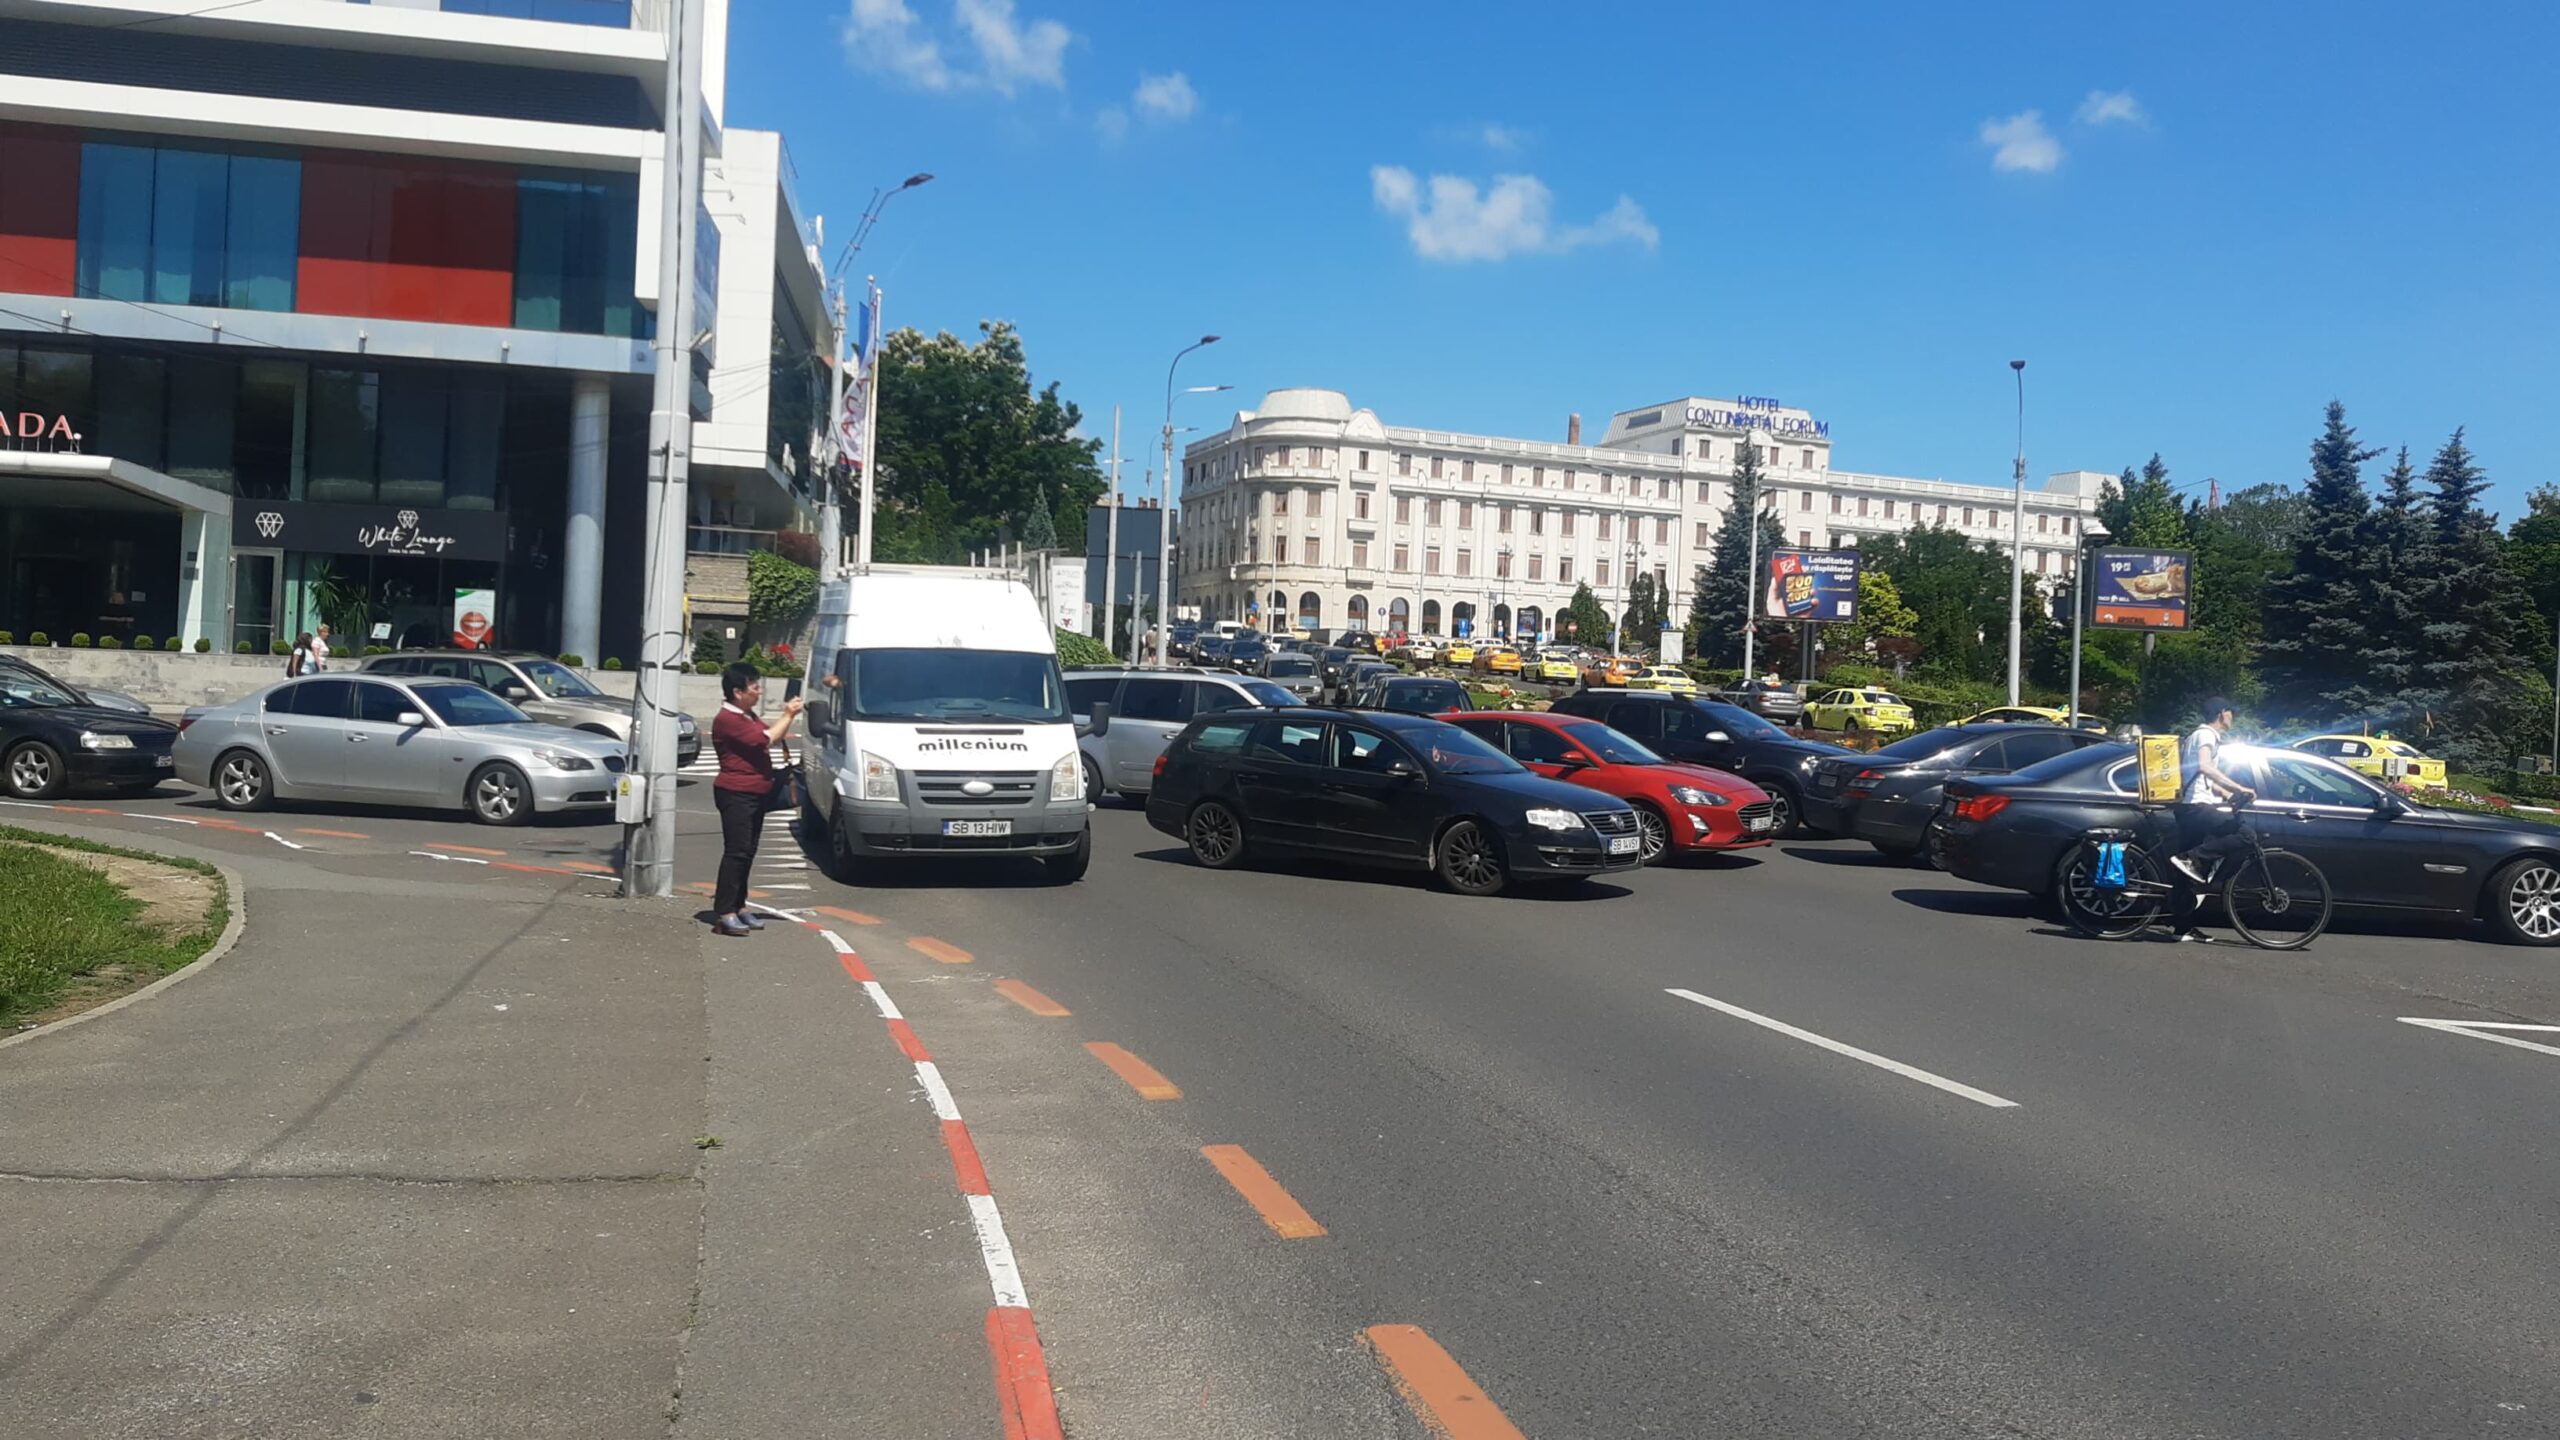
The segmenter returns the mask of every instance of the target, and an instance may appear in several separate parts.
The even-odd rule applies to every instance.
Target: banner
[[[454,592],[452,644],[460,649],[486,649],[495,646],[494,615],[497,608],[494,589],[475,587],[457,587]]]
[[[2103,548],[2093,552],[2090,624],[2098,628],[2183,631],[2188,627],[2189,582],[2194,552]]]
[[[1778,550],[1767,556],[1761,618],[1799,622],[1844,623],[1856,619],[1860,556],[1855,549],[1833,550]]]

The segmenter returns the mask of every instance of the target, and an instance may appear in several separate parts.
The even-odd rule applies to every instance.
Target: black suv
[[[1743,776],[1768,794],[1775,807],[1773,834],[1786,836],[1801,822],[1811,777],[1822,760],[1858,754],[1842,746],[1793,737],[1755,714],[1729,703],[1661,693],[1587,689],[1553,702],[1551,711],[1602,721],[1671,759],[1701,763]]]
[[[1467,896],[1496,894],[1514,880],[1551,879],[1572,882],[1639,867],[1642,856],[1638,818],[1625,800],[1535,774],[1482,740],[1442,721],[1403,714],[1295,708],[1221,713],[1196,719],[1166,748],[1146,804],[1150,825],[1184,840],[1198,864],[1215,869],[1233,868],[1250,854],[1299,853],[1389,867],[1430,870],[1449,888]]]

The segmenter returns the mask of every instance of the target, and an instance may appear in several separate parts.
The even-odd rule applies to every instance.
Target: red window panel
[[[515,176],[504,167],[314,152],[306,154],[298,307],[308,312],[496,326],[512,323],[515,232]]]
[[[81,143],[78,132],[47,127],[0,124],[0,291],[59,296],[73,295],[76,275]]]

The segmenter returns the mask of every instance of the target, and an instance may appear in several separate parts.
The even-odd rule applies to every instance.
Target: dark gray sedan
[[[1869,841],[1881,853],[1900,859],[1916,858],[1924,849],[1927,827],[1938,809],[1946,784],[1955,777],[2006,774],[2103,741],[2103,736],[2053,726],[1988,723],[1944,727],[1905,737],[1867,754],[1838,756],[1820,761],[1811,774],[1803,803],[1802,821],[1819,832]]]

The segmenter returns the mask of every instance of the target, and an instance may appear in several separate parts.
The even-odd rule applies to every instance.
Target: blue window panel
[[[230,157],[224,303],[232,308],[290,312],[294,306],[300,223],[301,166],[298,159],[242,154]]]
[[[520,328],[629,337],[646,335],[649,316],[634,300],[637,232],[637,179],[632,176],[527,171],[518,178],[515,323]]]
[[[91,142],[83,146],[76,288],[83,295],[138,301],[145,299],[151,271],[154,151],[147,147]]]
[[[162,304],[217,306],[223,303],[224,248],[226,235],[229,156],[219,152],[164,148],[157,155],[152,222],[152,276],[149,299]]]

